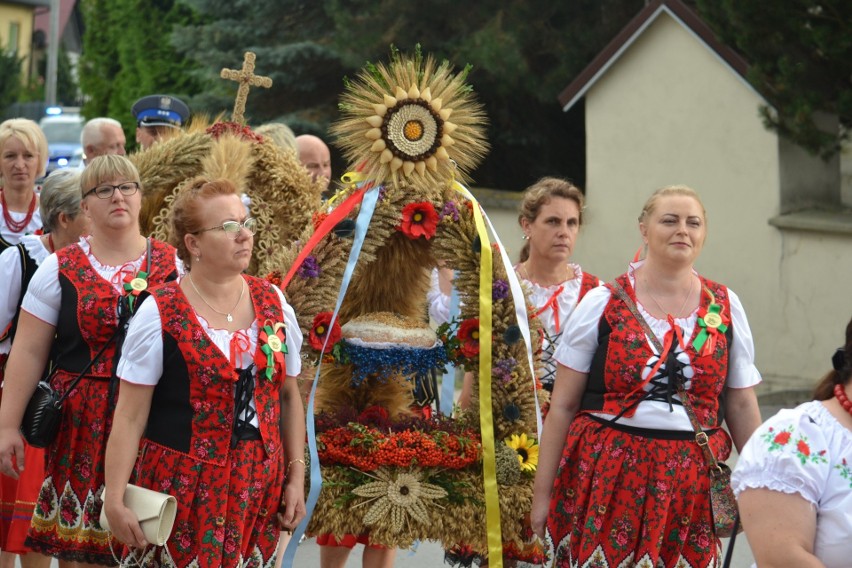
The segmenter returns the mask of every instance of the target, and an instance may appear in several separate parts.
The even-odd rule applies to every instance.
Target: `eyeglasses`
[[[250,217],[247,218],[241,223],[237,221],[224,221],[221,225],[200,230],[194,233],[195,234],[215,230],[221,230],[232,239],[236,238],[242,228],[244,228],[251,235],[255,234],[257,226],[257,219]]]
[[[116,189],[118,189],[122,195],[127,196],[135,194],[139,189],[139,182],[125,182],[118,185],[102,184],[83,193],[83,198],[87,197],[92,194],[94,194],[101,199],[108,199],[112,198]]]

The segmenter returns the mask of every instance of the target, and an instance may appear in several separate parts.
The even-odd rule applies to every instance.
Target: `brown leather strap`
[[[695,415],[694,410],[681,383],[677,387],[677,391],[695,433],[695,440],[702,450],[711,475],[715,477],[722,472],[713,453],[710,449],[708,436],[703,430]],[[617,281],[610,284],[617,296],[625,305],[638,322],[661,357],[663,356],[663,346],[646,321],[639,313],[635,303]]]

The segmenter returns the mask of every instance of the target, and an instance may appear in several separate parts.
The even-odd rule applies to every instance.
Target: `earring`
[[[201,260],[201,258],[199,254],[197,257],[196,255],[196,259],[195,257],[196,262],[200,262]]]
[[[522,237],[523,240],[529,240],[529,235],[525,234]]]

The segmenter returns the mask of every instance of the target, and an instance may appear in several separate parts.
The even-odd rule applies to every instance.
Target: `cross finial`
[[[246,124],[244,114],[247,97],[251,86],[270,88],[272,84],[271,78],[254,74],[256,54],[252,52],[245,52],[242,70],[234,70],[223,68],[220,73],[221,78],[238,82],[239,86],[232,115],[232,121],[242,124]]]

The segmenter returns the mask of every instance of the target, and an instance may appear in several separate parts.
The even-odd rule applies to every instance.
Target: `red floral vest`
[[[635,413],[637,403],[646,393],[642,390],[633,392],[642,381],[641,374],[648,361],[654,354],[639,323],[627,307],[614,293],[605,308],[601,319],[598,351],[594,356],[582,407],[584,412],[599,412],[616,415],[626,410],[623,415],[629,417]],[[720,426],[721,420],[719,399],[723,392],[728,372],[728,349],[733,327],[729,324],[727,334],[719,334],[714,352],[700,356],[691,344],[702,328],[696,323],[692,337],[684,337],[685,349],[695,373],[687,394],[698,418],[702,425],[709,428]],[[730,305],[727,287],[701,277],[702,289],[700,307],[705,308],[712,302],[708,289],[715,297],[716,303],[720,305],[726,320],[730,320]],[[635,292],[626,274],[616,279],[630,297],[636,302]],[[611,284],[606,285],[612,290]]]
[[[164,352],[164,366],[163,377],[155,389],[146,434],[148,440],[184,453],[201,462],[225,465],[229,453],[235,408],[234,391],[239,374],[228,358],[210,339],[201,326],[194,311],[176,282],[152,290],[151,294],[157,303],[163,328]],[[280,392],[287,371],[282,365],[277,367],[270,381],[260,369],[256,374],[254,396],[260,433],[267,454],[271,456],[280,451],[282,445],[280,431]],[[259,326],[269,323],[285,322],[279,295],[267,281],[245,275]],[[263,347],[258,340],[257,351]]]
[[[117,309],[119,294],[113,285],[99,275],[79,245],[75,244],[63,248],[56,252],[58,263],[58,273],[61,292],[61,301],[54,345],[57,364],[62,369],[73,372],[80,372],[92,359],[98,351],[114,334],[118,323]],[[177,274],[175,267],[175,250],[171,245],[151,239],[151,264],[148,277],[149,287],[174,279]],[[108,380],[111,376],[116,347],[114,342],[106,348],[87,376]]]
[[[581,282],[578,299],[578,303],[590,291],[600,285],[600,279],[588,273],[583,272]]]

